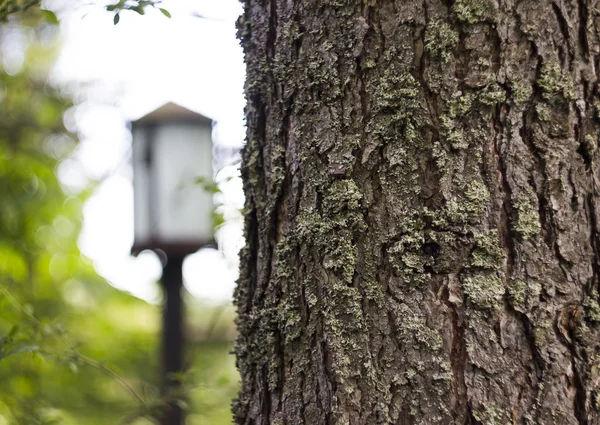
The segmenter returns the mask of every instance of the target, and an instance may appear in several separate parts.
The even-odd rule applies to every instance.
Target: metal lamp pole
[[[163,314],[162,357],[163,361],[162,394],[168,401],[161,420],[162,425],[182,425],[184,420],[184,412],[177,400],[180,394],[181,382],[180,378],[183,371],[183,348],[184,344],[183,327],[183,300],[182,296],[183,278],[182,273],[183,257],[170,256],[167,260],[163,270],[162,285],[164,295]]]

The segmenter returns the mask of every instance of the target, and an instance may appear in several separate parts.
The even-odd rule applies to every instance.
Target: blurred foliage
[[[148,7],[157,8],[166,17],[171,18],[169,11],[161,7],[160,8],[161,0],[120,0],[105,6],[106,10],[115,13],[114,19],[116,25],[119,21],[121,11],[132,11],[144,16]],[[0,0],[0,21],[6,22],[9,16],[15,14],[22,14],[35,6],[41,5],[41,0]],[[42,16],[50,23],[57,23],[58,21],[55,14],[48,10],[44,10]]]
[[[0,21],[6,21],[9,15],[19,13],[25,12],[30,8],[39,4],[42,0],[0,0]]]
[[[123,11],[133,11],[141,15],[144,15],[148,7],[158,8],[165,17],[171,18],[170,14],[165,8],[158,7],[162,1],[158,0],[119,0],[118,2],[110,5],[106,6],[106,9],[111,12],[115,12],[114,19],[115,26],[119,21],[120,17],[120,13]]]
[[[63,112],[73,105],[46,78],[57,50],[56,29],[46,13],[32,7],[18,20],[0,26],[0,85],[0,252],[0,425],[59,424],[105,425],[131,422],[139,425],[154,422],[153,418],[162,404],[156,388],[160,370],[158,365],[160,312],[158,308],[112,287],[96,274],[90,261],[79,253],[77,240],[82,220],[82,207],[93,187],[76,195],[64,193],[56,174],[57,167],[77,148],[77,138],[63,127]],[[191,413],[187,424],[231,424],[229,404],[237,389],[237,378],[230,350],[233,330],[232,307],[200,306],[190,301],[191,327],[190,372],[184,377]],[[6,54],[6,40],[17,39],[22,43],[7,50],[19,49],[24,53],[21,64],[7,66],[12,59]],[[25,10],[28,2],[0,0],[0,21],[12,2]]]

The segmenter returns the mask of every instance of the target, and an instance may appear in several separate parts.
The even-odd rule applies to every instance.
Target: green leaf
[[[50,23],[51,24],[56,25],[60,22],[59,21],[56,15],[52,11],[48,10],[41,10],[42,13],[46,22]]]
[[[171,14],[167,10],[163,8],[159,8],[159,9],[162,13],[162,14],[168,18],[171,18]]]
[[[210,194],[215,194],[220,192],[220,190],[217,184],[211,179],[210,179],[203,177],[197,177],[195,180],[195,184],[202,187],[202,189],[206,192]]]
[[[217,229],[221,227],[225,222],[225,218],[223,214],[216,211],[213,211],[211,214],[212,224],[213,228]]]
[[[117,25],[119,22],[120,18],[120,14],[118,13],[116,14],[115,14],[114,18],[113,22],[114,20],[114,25]]]

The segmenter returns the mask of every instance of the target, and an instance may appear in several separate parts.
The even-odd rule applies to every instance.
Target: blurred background
[[[243,108],[244,67],[242,53],[236,38],[235,21],[242,10],[237,0],[166,0],[154,8],[149,2],[54,0],[8,16],[0,24],[0,424],[153,424],[162,399],[159,392],[161,304],[161,260],[151,251],[142,251],[136,258],[130,255],[134,237],[130,122],[171,101],[213,119],[213,163],[216,246],[207,247],[187,257],[183,265],[188,371],[181,379],[186,396],[187,424],[231,424],[230,403],[237,391],[238,379],[231,350],[235,333],[231,300],[238,267],[237,253],[243,243],[241,207],[244,203],[237,161],[244,137]],[[110,9],[112,5],[150,5],[138,10]],[[9,1],[0,0],[0,16]]]

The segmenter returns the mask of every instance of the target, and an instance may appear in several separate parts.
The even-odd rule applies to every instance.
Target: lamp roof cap
[[[144,124],[155,124],[173,122],[194,122],[210,124],[214,121],[210,118],[204,115],[184,107],[173,102],[167,102],[153,111],[132,122],[133,125]]]

